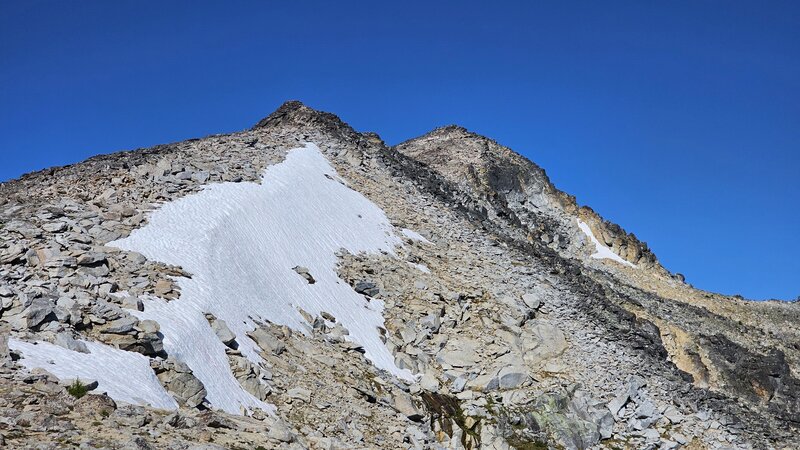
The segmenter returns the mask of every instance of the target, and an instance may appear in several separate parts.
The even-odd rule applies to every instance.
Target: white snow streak
[[[162,409],[176,409],[178,405],[160,384],[149,364],[148,358],[140,354],[117,349],[101,343],[84,341],[90,353],[77,352],[45,342],[30,343],[11,338],[8,343],[10,348],[22,354],[21,364],[28,369],[41,368],[62,379],[96,380],[98,384],[98,391],[104,391],[115,400],[133,404],[146,405]]]
[[[402,230],[401,228],[401,233],[410,239],[423,242],[427,244],[431,244],[431,242],[423,236],[418,233],[414,231],[409,229],[403,228]]]
[[[260,183],[226,183],[211,185],[200,192],[166,204],[150,216],[148,225],[133,232],[128,238],[109,244],[124,249],[140,252],[150,259],[182,267],[193,276],[179,279],[181,298],[169,302],[158,299],[147,301],[144,312],[136,313],[140,318],[156,320],[160,324],[166,352],[189,365],[206,387],[211,405],[238,414],[241,408],[270,408],[244,391],[231,374],[224,346],[213,333],[203,314],[208,312],[225,321],[237,337],[242,353],[254,363],[261,362],[257,346],[245,333],[255,327],[254,320],[266,320],[306,332],[308,325],[299,312],[298,307],[313,315],[326,311],[336,317],[350,332],[349,338],[363,346],[367,357],[378,367],[409,380],[412,374],[395,366],[393,357],[379,337],[378,328],[383,326],[382,302],[376,299],[369,302],[336,275],[336,252],[343,248],[350,252],[385,252],[394,255],[394,247],[401,244],[384,212],[359,193],[346,187],[316,145],[309,143],[304,147],[290,151],[284,162],[267,168]],[[317,283],[311,284],[291,269],[296,266],[306,266]]]
[[[623,259],[609,248],[599,242],[596,238],[587,224],[578,219],[577,221],[579,227],[590,239],[595,244],[596,252],[590,256],[596,259],[610,259],[625,265],[636,268],[636,266],[628,261]]]
[[[423,264],[413,263],[409,262],[408,264],[420,271],[424,273],[429,274],[430,270],[427,266]]]

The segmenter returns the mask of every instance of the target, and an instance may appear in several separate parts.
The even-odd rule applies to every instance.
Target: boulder
[[[290,430],[289,428],[283,421],[277,420],[270,426],[267,432],[267,436],[272,439],[279,441],[283,443],[290,443],[295,441],[296,437]]]
[[[116,410],[117,406],[113,399],[104,393],[96,394],[92,394],[90,393],[76,400],[74,406],[75,411],[89,417],[94,417],[98,415],[106,417],[110,415]]]
[[[460,377],[455,378],[452,383],[450,387],[450,391],[453,393],[459,393],[463,391],[467,383],[467,379],[462,376],[458,376]]]
[[[310,274],[309,269],[303,266],[296,266],[291,269],[294,271],[302,277],[309,283],[307,284],[313,284],[316,282],[312,275]]]
[[[526,332],[522,333],[521,345],[523,352],[523,357],[526,363],[534,367],[542,367],[550,360],[555,359],[565,351],[568,345],[564,333],[554,325],[548,321],[540,319],[535,319],[526,323]]]
[[[289,398],[304,401],[302,402],[309,403],[311,400],[311,391],[307,389],[299,387],[297,387],[288,390],[286,394]]]
[[[235,348],[234,343],[235,345],[236,336],[229,328],[224,320],[214,318],[211,322],[210,325],[215,334],[220,340],[224,344],[229,347]]]
[[[28,328],[34,328],[46,322],[57,319],[55,318],[53,301],[48,298],[35,298],[23,312],[22,314],[25,320],[25,323]]]
[[[425,372],[422,376],[419,381],[419,386],[423,389],[427,391],[433,392],[437,392],[439,389],[439,383],[436,377],[433,373],[429,372]]]
[[[365,280],[360,280],[354,284],[354,289],[357,293],[371,297],[375,297],[379,294],[380,290],[374,282]]]
[[[499,389],[512,389],[518,387],[529,380],[530,376],[526,372],[526,368],[521,366],[507,366],[500,370],[498,374],[498,385]]]
[[[252,395],[262,401],[271,393],[271,389],[264,379],[266,378],[259,367],[251,362],[246,357],[235,355],[229,355],[229,359],[232,373],[234,377],[245,390]]]
[[[157,369],[157,376],[161,383],[173,396],[180,405],[192,408],[199,406],[205,400],[206,390],[202,382],[194,376],[190,368],[185,364],[172,359],[168,359],[161,364]]]
[[[4,325],[0,325],[0,366],[4,365],[9,359],[10,354],[8,344],[8,334],[9,330],[7,325],[3,324]]]
[[[70,350],[82,353],[90,353],[86,345],[83,341],[75,339],[71,333],[67,332],[61,332],[55,335],[54,344]]]
[[[247,333],[247,334],[263,351],[270,352],[277,356],[281,354],[285,349],[285,344],[268,330],[263,327],[259,327],[254,330]]]
[[[136,297],[129,297],[127,296],[122,298],[122,302],[121,303],[123,308],[140,311],[144,311],[144,305],[141,299]]]
[[[141,332],[137,336],[136,343],[128,350],[137,352],[147,356],[153,356],[162,354],[164,350],[163,345],[163,337],[160,332],[151,333]]]
[[[121,448],[121,450],[156,450],[156,448],[148,442],[141,436],[136,436],[127,441]]]
[[[160,330],[160,325],[156,321],[152,320],[143,320],[138,322],[136,328],[142,332],[140,333],[149,334],[157,334]]]
[[[169,294],[173,291],[173,283],[169,280],[163,279],[159,279],[154,286],[154,291],[155,295],[159,297],[163,297]]]
[[[464,368],[472,367],[480,361],[480,357],[477,353],[477,343],[467,339],[453,340],[451,339],[445,347],[437,355],[437,360],[451,367]]]
[[[538,310],[541,305],[541,301],[540,301],[538,296],[532,293],[527,293],[522,295],[522,301],[529,309],[534,310]]]
[[[107,261],[107,256],[105,253],[97,252],[88,252],[81,255],[77,258],[77,264],[80,266],[88,266],[103,263]]]
[[[396,390],[394,393],[394,406],[396,410],[412,421],[420,422],[425,416],[424,412],[419,407],[410,394],[400,390]]]
[[[18,244],[13,244],[1,252],[0,253],[0,264],[4,264],[11,263],[22,260],[26,253],[26,249],[22,245]]]
[[[428,314],[418,321],[421,327],[428,329],[432,333],[437,333],[441,326],[441,320],[439,315],[433,314]]]
[[[133,331],[135,326],[139,324],[139,320],[133,316],[125,316],[110,322],[104,327],[102,331],[103,333],[122,334],[127,334]]]

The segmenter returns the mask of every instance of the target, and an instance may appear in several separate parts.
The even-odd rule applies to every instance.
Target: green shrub
[[[67,387],[67,392],[74,397],[78,399],[84,396],[88,393],[88,389],[79,379],[75,379],[71,385]]]

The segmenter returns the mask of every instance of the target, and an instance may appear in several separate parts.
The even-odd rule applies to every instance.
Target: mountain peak
[[[340,135],[351,135],[356,131],[335,114],[314,109],[297,100],[291,100],[284,103],[272,113],[258,122],[252,129],[254,130],[264,128],[287,125],[299,128],[311,126],[322,128]]]

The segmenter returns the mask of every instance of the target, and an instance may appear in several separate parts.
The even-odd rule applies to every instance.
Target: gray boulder
[[[310,273],[308,268],[301,266],[296,266],[291,269],[293,270],[302,277],[310,284],[314,284],[316,282],[312,275]]]
[[[285,349],[285,344],[279,339],[263,327],[260,327],[246,334],[264,351],[270,352],[277,356],[281,354]]]
[[[199,406],[205,400],[206,390],[202,382],[194,376],[190,368],[185,364],[172,359],[168,359],[155,368],[157,376],[161,383],[173,396],[180,405],[192,408]]]
[[[101,331],[105,333],[122,334],[126,334],[134,331],[134,328],[139,322],[137,318],[133,316],[126,316],[112,321]]]
[[[86,266],[104,263],[107,259],[107,255],[105,253],[97,252],[88,252],[81,255],[77,258],[77,264],[81,266]]]
[[[527,293],[522,295],[522,300],[525,305],[532,310],[537,310],[541,306],[541,302],[538,296],[532,293]]]
[[[379,294],[380,290],[375,283],[370,281],[364,280],[360,280],[354,285],[354,289],[357,293],[371,297],[375,297]]]
[[[288,390],[286,394],[290,398],[303,401],[303,402],[308,403],[311,401],[311,391],[307,389],[299,387],[297,387]]]
[[[234,348],[235,346],[236,335],[229,328],[224,320],[214,318],[210,323],[211,327],[215,334],[226,346]]]
[[[500,389],[512,389],[517,387],[528,381],[530,377],[526,372],[526,368],[519,366],[507,366],[500,370],[498,377],[498,384]]]
[[[56,335],[54,341],[55,344],[64,348],[74,351],[82,353],[90,353],[85,343],[82,341],[75,339],[71,333],[67,332],[62,332],[57,334]]]
[[[22,313],[25,320],[25,323],[28,328],[35,328],[43,323],[56,319],[53,302],[48,298],[35,298],[30,304]]]
[[[401,390],[396,390],[394,393],[394,406],[396,410],[411,420],[419,422],[424,418],[425,414],[418,406],[411,395]]]

